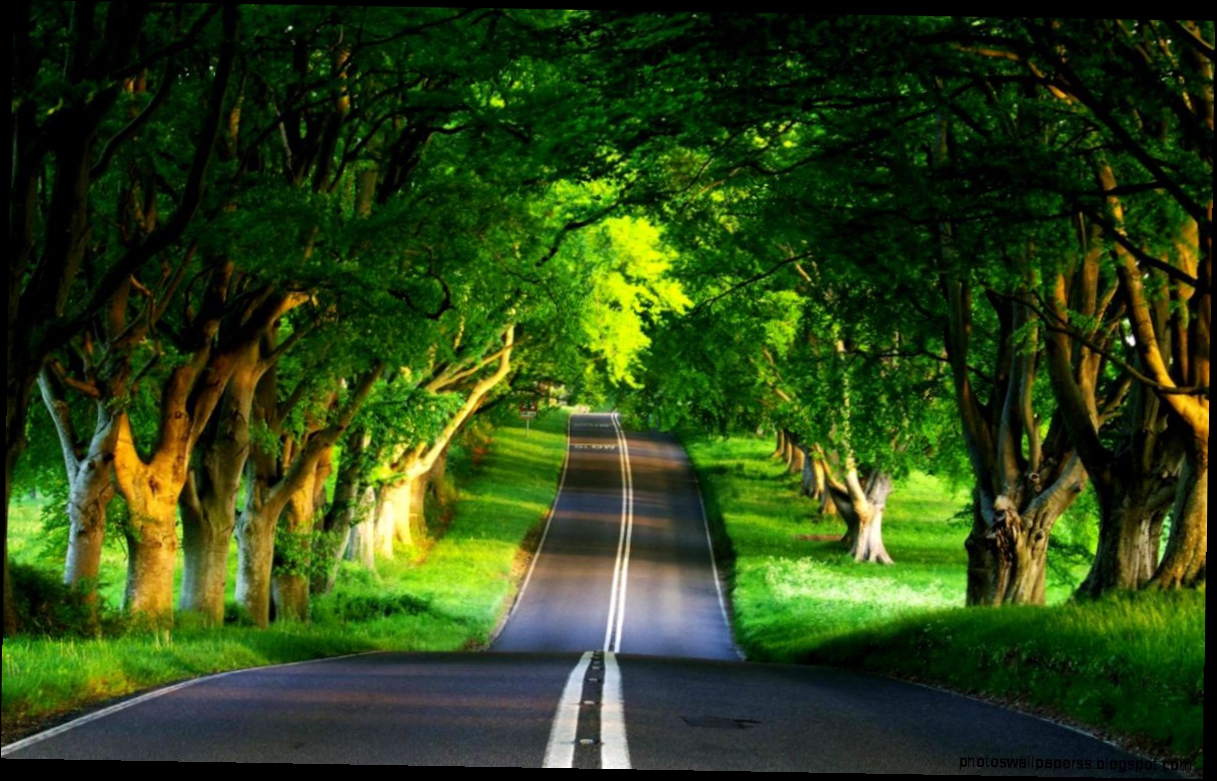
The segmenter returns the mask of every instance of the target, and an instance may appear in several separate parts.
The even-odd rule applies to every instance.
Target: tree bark
[[[44,371],[39,378],[39,385],[44,404],[54,425],[61,446],[69,488],[67,511],[69,522],[69,542],[65,561],[64,582],[80,594],[88,610],[91,624],[97,625],[97,591],[105,530],[107,508],[115,493],[112,464],[117,430],[113,416],[105,403],[95,402],[96,420],[92,437],[85,448],[80,446],[68,405],[59,388]]]
[[[347,560],[356,561],[369,570],[375,571],[375,559],[377,547],[376,537],[378,510],[378,495],[376,489],[370,486],[364,490],[361,504],[363,508],[361,518],[349,529],[349,538],[345,556]]]
[[[250,449],[250,420],[254,392],[261,373],[257,358],[257,342],[252,342],[240,355],[219,409],[207,435],[180,501],[184,560],[182,587],[179,610],[200,614],[209,624],[218,625],[223,622],[230,542],[236,527],[238,494]]]
[[[788,473],[794,475],[800,475],[804,472],[805,454],[805,449],[800,445],[794,443],[790,449],[790,458],[788,462]]]
[[[1050,487],[1027,501],[1019,502],[1017,492],[992,497],[981,488],[977,489],[974,499],[972,530],[965,543],[969,561],[967,605],[1044,604],[1046,593],[1046,565],[1049,535],[1056,522],[1084,488],[1085,472],[1077,456],[1071,456],[1060,478],[1052,482]]]
[[[889,565],[895,563],[885,548],[882,537],[882,521],[887,500],[893,487],[890,475],[880,470],[873,471],[868,477],[864,486],[856,469],[851,466],[847,471],[845,484],[830,483],[828,489],[838,512],[846,522],[847,532],[843,539],[855,561],[878,563]]]
[[[276,557],[285,568],[280,574],[290,576],[275,585],[277,618],[303,618],[307,616],[308,579],[306,570],[298,572],[302,582],[296,580],[300,562],[285,562],[285,556],[299,551],[275,551],[275,529],[291,501],[292,509],[284,528],[285,536],[296,538],[309,535],[318,493],[328,471],[328,454],[345,433],[384,370],[383,363],[378,363],[360,377],[343,407],[334,412],[328,425],[307,434],[302,443],[295,443],[287,436],[278,455],[253,447],[249,461],[246,506],[237,525],[239,559],[237,593],[238,600],[254,622],[263,627],[269,623],[272,585]],[[272,367],[260,381],[255,396],[256,416],[269,422],[272,431],[280,431],[288,409],[279,404],[276,373]],[[306,541],[297,539],[306,552],[308,547]]]
[[[89,458],[81,467],[69,487],[68,510],[70,528],[64,575],[64,582],[78,592],[88,607],[91,623],[97,623],[97,592],[108,507],[116,492],[111,479],[110,453],[106,453],[100,458]]]
[[[314,458],[314,465],[289,498],[276,541],[275,566],[272,572],[272,590],[277,621],[288,620],[307,621],[313,555],[312,534],[317,509],[323,500],[324,484],[331,470],[332,446],[323,446]]]
[[[786,450],[786,438],[785,431],[779,427],[776,432],[776,447],[774,452],[771,456],[771,458],[783,457]]]
[[[413,545],[421,545],[426,539],[425,507],[426,477],[445,454],[454,436],[480,407],[485,396],[509,374],[515,341],[515,323],[504,328],[502,349],[489,358],[477,362],[471,368],[454,371],[431,382],[426,388],[432,392],[471,377],[496,360],[498,365],[493,372],[477,381],[470,390],[466,400],[431,443],[419,443],[402,454],[392,466],[394,473],[398,476],[394,482],[382,487],[379,502],[376,534],[378,551],[384,556],[392,557],[394,539]]]
[[[393,544],[409,548],[423,543],[427,538],[427,530],[424,509],[426,490],[426,475],[412,476],[409,468],[406,477],[384,487],[379,510],[386,517],[380,522],[391,527]]]
[[[814,458],[805,446],[802,450],[802,465],[800,491],[801,495],[815,499],[817,498],[816,493],[817,488]]]
[[[126,412],[120,413],[115,453],[115,473],[118,485],[131,513],[131,524],[127,532],[129,559],[127,590],[124,605],[129,612],[155,625],[172,624],[173,574],[177,548],[176,518],[179,499],[187,482],[189,458],[202,428],[207,423],[228,379],[229,367],[223,359],[208,362],[208,377],[196,387],[200,364],[178,367],[166,382],[161,395],[160,437],[155,451],[146,463],[135,447],[131,423]]]
[[[173,623],[173,585],[177,546],[177,538],[175,526],[176,497],[169,500],[141,496],[131,508],[132,526],[126,533],[128,548],[128,569],[124,605],[124,609],[139,621],[149,626],[167,626]]]
[[[271,510],[282,510],[281,506],[272,507],[248,502],[237,521],[238,559],[238,568],[235,598],[250,620],[260,628],[266,628],[270,622],[271,587],[274,547],[274,534],[278,513]]]
[[[1201,587],[1206,584],[1207,542],[1208,438],[1191,442],[1173,509],[1171,531],[1166,550],[1156,573],[1148,585],[1151,589],[1160,590]]]
[[[342,456],[343,463],[335,485],[333,501],[322,519],[323,544],[318,554],[328,557],[323,566],[315,568],[311,591],[316,594],[325,594],[332,590],[335,584],[340,563],[345,557],[350,544],[352,527],[363,521],[366,515],[367,507],[363,505],[365,469],[363,462],[363,454],[370,445],[371,437],[366,431],[361,430],[350,437]]]

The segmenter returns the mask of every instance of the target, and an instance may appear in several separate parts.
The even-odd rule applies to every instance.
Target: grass
[[[0,713],[5,744],[80,709],[155,686],[221,671],[369,651],[448,651],[483,647],[514,595],[521,569],[521,545],[542,524],[554,495],[565,449],[566,411],[556,411],[533,422],[531,435],[514,425],[501,428],[480,466],[454,458],[448,473],[456,478],[460,495],[446,533],[428,549],[421,563],[418,551],[405,551],[392,561],[379,560],[376,574],[344,563],[338,586],[330,595],[314,600],[310,623],[281,624],[264,631],[236,625],[211,630],[181,622],[174,630],[151,633],[130,631],[99,638],[14,637],[4,639]],[[23,558],[36,548],[37,510],[26,507],[22,519],[12,525],[12,547]]]
[[[841,521],[815,522],[811,501],[797,498],[797,478],[785,475],[780,461],[769,459],[773,444],[748,437],[719,440],[692,438],[686,443],[701,480],[709,514],[729,543],[736,638],[751,660],[849,666],[938,685],[1015,705],[1108,735],[1141,752],[1179,761],[1202,773],[1205,593],[1137,594],[1078,604],[1069,599],[1085,565],[1064,566],[1049,574],[1048,607],[964,609],[966,555],[962,546],[970,524],[958,516],[968,497],[930,476],[915,474],[897,484],[884,517],[884,540],[897,565],[890,567],[854,563],[831,537],[844,531]]]

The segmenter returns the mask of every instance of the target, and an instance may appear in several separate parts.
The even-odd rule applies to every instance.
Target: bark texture
[[[851,465],[848,469],[844,483],[829,481],[828,491],[839,514],[846,523],[847,531],[843,540],[855,561],[893,565],[893,560],[886,550],[882,537],[882,522],[887,500],[893,488],[891,476],[881,470],[871,470],[864,480],[860,477],[857,469]]]

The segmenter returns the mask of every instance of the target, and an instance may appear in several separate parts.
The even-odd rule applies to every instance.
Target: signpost
[[[537,407],[535,402],[525,402],[519,406],[518,411],[519,417],[525,421],[526,425],[526,436],[530,436],[530,428],[531,420],[537,418]]]

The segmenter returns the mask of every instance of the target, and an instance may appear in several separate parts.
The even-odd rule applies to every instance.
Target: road
[[[741,663],[731,639],[694,476],[681,446],[665,435],[626,433],[612,414],[573,416],[563,482],[537,555],[508,621],[485,654],[372,654],[225,674],[182,685],[4,748],[5,758],[123,759],[491,766],[1140,777],[1175,777],[1088,735],[949,693],[846,670]]]

